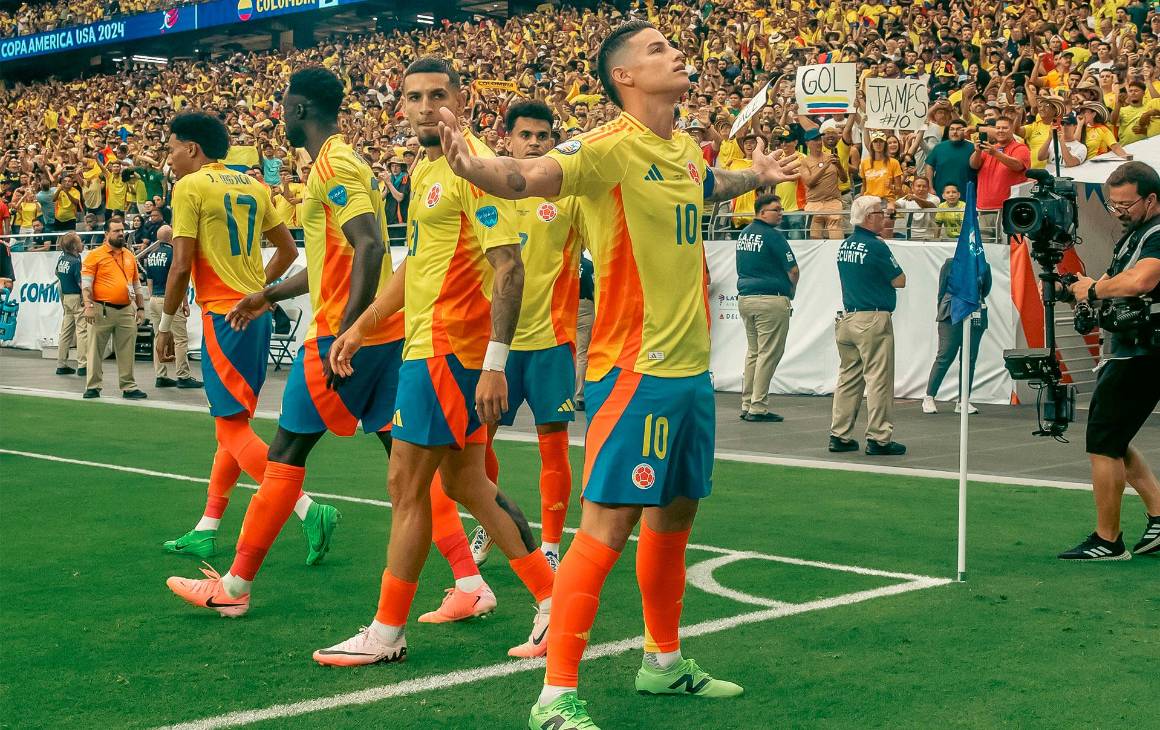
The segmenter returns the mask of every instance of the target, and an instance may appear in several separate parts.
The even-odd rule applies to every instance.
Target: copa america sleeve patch
[[[498,222],[498,211],[495,206],[489,205],[477,210],[476,217],[482,225],[488,228],[492,228],[496,226]]]
[[[559,153],[565,155],[572,155],[577,153],[581,149],[582,143],[579,139],[572,139],[564,142],[556,146],[554,150]]]
[[[346,206],[348,199],[348,194],[346,189],[343,185],[339,184],[329,190],[328,197],[334,204],[341,206]]]

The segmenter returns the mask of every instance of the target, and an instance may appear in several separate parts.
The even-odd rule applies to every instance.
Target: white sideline
[[[717,450],[714,458],[723,461],[853,472],[953,480],[958,481],[958,471],[950,470],[896,466],[778,456],[739,451]],[[969,481],[1018,486],[1041,487],[1070,490],[1093,491],[1089,483],[978,473],[969,473]],[[102,398],[99,403],[106,404],[189,412],[206,413],[206,406],[158,401],[131,401],[118,398]],[[0,385],[0,394],[6,394],[80,401],[82,396],[74,392]],[[503,429],[496,436],[497,440],[527,443],[538,443],[535,435]],[[276,420],[280,414],[272,411],[258,410],[255,415],[259,418]],[[583,447],[583,437],[574,436],[569,439],[570,446]],[[1130,486],[1127,491],[1134,492]]]

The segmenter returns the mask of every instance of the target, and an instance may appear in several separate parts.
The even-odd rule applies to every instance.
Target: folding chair
[[[297,331],[299,327],[303,312],[300,308],[292,304],[281,304],[280,306],[290,320],[291,325],[288,332],[282,333],[275,332],[271,338],[271,347],[270,356],[274,363],[276,371],[281,369],[283,363],[292,364],[294,360],[294,354],[292,348]]]

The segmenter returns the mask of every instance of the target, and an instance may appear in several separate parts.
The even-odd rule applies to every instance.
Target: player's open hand
[[[462,177],[467,168],[471,155],[466,140],[459,127],[458,120],[454,113],[445,107],[439,109],[440,116],[439,131],[443,153],[447,160],[453,172]]]
[[[226,320],[235,331],[243,331],[251,321],[271,310],[272,306],[263,291],[249,294],[238,302],[226,315]]]
[[[159,361],[165,363],[170,363],[175,361],[175,342],[172,332],[158,332],[155,337],[154,346],[158,356]]]
[[[482,422],[488,424],[497,423],[502,415],[508,409],[508,390],[505,373],[501,371],[484,370],[481,374],[476,390],[476,412]]]
[[[784,151],[780,149],[776,150],[771,153],[766,153],[764,140],[759,137],[753,152],[753,168],[757,175],[761,186],[771,186],[795,179],[799,172],[801,165],[800,157],[796,154],[787,157]]]
[[[353,357],[363,345],[363,337],[357,327],[352,327],[338,337],[331,346],[328,357],[329,366],[332,373],[339,378],[345,378],[351,376],[354,371],[352,364]]]

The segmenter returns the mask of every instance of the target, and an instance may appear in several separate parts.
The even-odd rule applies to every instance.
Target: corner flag
[[[968,183],[966,193],[963,225],[959,236],[948,279],[948,290],[951,296],[951,322],[957,325],[981,308],[982,298],[981,286],[987,265],[981,239],[975,189],[975,183]]]

